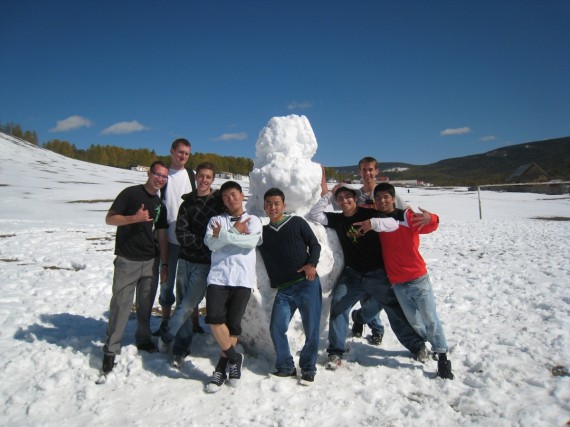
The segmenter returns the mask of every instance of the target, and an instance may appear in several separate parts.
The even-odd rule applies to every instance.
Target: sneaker
[[[150,342],[146,342],[139,344],[136,345],[136,346],[139,351],[145,351],[149,353],[154,353],[158,350],[154,343]]]
[[[430,356],[429,352],[424,344],[422,346],[415,355],[415,359],[421,363],[425,363],[429,360]]]
[[[161,353],[168,353],[170,350],[170,342],[167,343],[163,341],[162,337],[159,337],[158,340],[158,351]]]
[[[105,354],[103,358],[103,362],[102,366],[101,373],[105,375],[112,371],[115,365],[115,355],[107,355]]]
[[[329,370],[335,370],[342,365],[342,356],[338,354],[332,354],[332,353],[328,355],[328,360],[326,364],[325,363],[325,368]]]
[[[244,355],[238,352],[238,358],[235,364],[228,363],[229,373],[229,380],[230,386],[234,387],[238,386],[241,375],[241,371],[243,364],[244,359]]]
[[[314,382],[315,374],[314,372],[304,371],[302,373],[301,380],[301,384],[308,385]]]
[[[356,310],[355,310],[351,312],[351,317],[353,321],[352,332],[353,337],[358,338],[362,337],[364,326],[365,325],[357,320],[357,315],[358,311]]]
[[[368,338],[369,343],[372,345],[379,345],[382,343],[383,335],[383,334],[377,332],[373,332]]]
[[[211,379],[207,385],[205,390],[209,393],[214,393],[220,390],[227,376],[224,372],[214,371]]]
[[[292,371],[288,372],[278,370],[272,373],[272,375],[279,377],[295,377],[296,379],[297,373],[295,367]]]
[[[174,355],[171,364],[172,367],[181,370],[185,362],[185,356],[179,355]]]
[[[448,360],[441,360],[438,362],[438,366],[437,375],[440,377],[444,379],[450,379],[450,380],[454,379],[454,375],[452,372],[451,366],[451,362]]]

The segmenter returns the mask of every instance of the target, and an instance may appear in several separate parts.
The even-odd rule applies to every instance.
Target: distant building
[[[233,178],[233,174],[228,172],[216,172],[215,177],[216,178],[232,180]]]
[[[229,172],[225,172],[221,171],[223,172],[216,172],[215,177],[216,178],[231,180],[243,181],[244,180],[249,180],[249,176],[248,175],[236,174]]]
[[[551,180],[550,176],[542,169],[535,163],[532,163],[519,166],[513,174],[507,178],[506,183],[529,183],[546,182]]]
[[[150,168],[149,166],[144,166],[139,165],[131,167],[131,170],[136,171],[143,172],[147,172],[151,169]]]
[[[557,180],[552,181],[549,175],[535,163],[530,163],[522,165],[516,169],[514,173],[506,179],[505,185],[480,186],[482,190],[513,192],[525,192],[547,194],[555,195],[558,194],[567,194],[570,189],[568,183]],[[476,190],[476,187],[471,188]]]

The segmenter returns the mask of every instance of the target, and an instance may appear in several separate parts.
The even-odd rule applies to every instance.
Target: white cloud
[[[287,109],[289,110],[302,109],[300,110],[307,109],[313,107],[314,103],[310,101],[304,101],[300,102],[296,101],[292,101],[287,105]]]
[[[462,127],[460,128],[449,128],[444,130],[440,132],[440,135],[445,136],[456,135],[460,135],[470,133],[472,130],[468,127]]]
[[[148,128],[138,122],[138,121],[134,120],[129,122],[120,122],[113,125],[105,129],[101,133],[101,135],[112,134],[126,134],[148,130]]]
[[[225,133],[213,139],[215,141],[222,141],[239,140],[243,140],[247,138],[247,133],[243,132],[238,132],[240,133]]]
[[[496,137],[493,135],[487,135],[489,136],[485,136],[479,139],[479,141],[486,142],[492,141],[496,140]]]
[[[56,121],[56,127],[49,129],[49,132],[65,132],[71,130],[78,129],[82,127],[89,127],[92,125],[91,121],[83,117],[75,115],[76,116],[71,116],[63,120]]]

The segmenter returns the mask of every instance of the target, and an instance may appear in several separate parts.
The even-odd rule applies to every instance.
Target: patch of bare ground
[[[555,221],[570,221],[570,217],[565,217],[558,216],[554,217],[533,217],[532,219],[544,220]]]
[[[110,203],[114,201],[114,199],[95,199],[91,200],[78,200],[66,202],[69,203]]]

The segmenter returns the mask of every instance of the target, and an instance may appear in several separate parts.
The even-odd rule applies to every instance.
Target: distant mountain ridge
[[[559,138],[525,143],[503,147],[480,154],[442,160],[432,164],[424,165],[415,165],[397,162],[380,162],[379,166],[382,176],[388,176],[391,181],[402,180],[419,180],[436,185],[445,185],[464,186],[488,184],[502,184],[519,167],[524,164],[535,163],[539,166],[553,179],[570,180],[570,136]],[[341,173],[351,173],[357,171],[357,165],[331,168]],[[395,168],[408,168],[399,172],[386,172]]]

